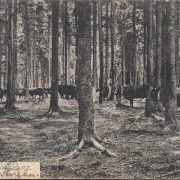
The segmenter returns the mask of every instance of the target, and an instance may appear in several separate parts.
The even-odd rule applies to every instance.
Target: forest
[[[85,178],[128,178],[133,179],[176,178],[180,177],[180,94],[180,55],[179,51],[180,23],[180,15],[179,11],[180,1],[175,0],[46,0],[0,0],[0,117],[1,121],[0,134],[0,154],[1,162],[40,162],[41,170],[41,178]],[[0,174],[3,179],[9,177],[8,173]]]

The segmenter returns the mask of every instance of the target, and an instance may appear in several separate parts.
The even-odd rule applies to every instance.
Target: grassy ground
[[[144,108],[144,100],[135,100],[135,109],[130,109],[126,106],[122,106],[116,107],[116,103],[108,100],[101,105],[95,103],[95,125],[96,131],[99,136],[107,139],[108,144],[102,144],[107,148],[118,155],[117,159],[113,157],[108,157],[92,147],[85,148],[76,159],[68,159],[62,162],[57,159],[76,148],[77,139],[78,117],[78,103],[74,100],[71,101],[59,99],[59,103],[62,113],[58,116],[48,117],[43,114],[48,111],[49,103],[49,98],[46,99],[41,101],[37,100],[30,100],[27,104],[23,99],[19,99],[15,104],[17,109],[15,112],[1,113],[0,116],[1,121],[0,132],[0,156],[1,162],[14,161],[22,161],[26,162],[37,161],[41,163],[41,178],[129,178],[176,178],[180,177],[180,133],[173,134],[163,133],[163,123],[151,118],[147,118],[143,116]],[[124,105],[129,102],[123,100]],[[5,104],[0,104],[1,109]]]

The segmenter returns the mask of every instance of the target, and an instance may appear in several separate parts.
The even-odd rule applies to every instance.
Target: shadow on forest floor
[[[63,162],[58,160],[59,157],[70,152],[75,149],[77,143],[78,113],[78,103],[73,100],[70,101],[59,99],[59,105],[61,109],[60,115],[52,117],[46,117],[43,113],[47,112],[49,107],[49,100],[48,98],[43,101],[32,101],[26,104],[24,100],[18,99],[20,102],[16,102],[17,110],[14,112],[1,115],[0,141],[1,153],[1,161],[23,161],[27,162],[31,161],[40,162],[41,166],[41,178],[86,178],[84,179],[95,178],[144,179],[151,178],[179,178],[180,167],[171,168],[173,163],[180,162],[179,144],[180,140],[180,134],[175,136],[171,134],[161,134],[162,127],[161,124],[156,123],[154,119],[141,116],[139,120],[134,119],[144,111],[142,107],[143,102],[139,104],[135,101],[135,109],[121,108],[117,108],[115,102],[108,101],[101,105],[95,103],[95,128],[97,133],[101,138],[105,138],[108,144],[101,144],[117,154],[117,158],[108,157],[92,147],[85,148],[81,151],[80,155],[73,159],[68,159]]]

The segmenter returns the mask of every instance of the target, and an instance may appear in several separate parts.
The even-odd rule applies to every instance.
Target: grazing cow
[[[127,86],[123,88],[123,94],[124,98],[130,101],[130,107],[133,108],[133,100],[136,98],[146,98],[148,95],[149,86],[147,85],[143,85],[145,86],[133,86],[135,87],[131,86]]]
[[[63,97],[64,99],[64,94],[66,99],[72,98],[70,99],[74,99],[73,98],[77,99],[77,88],[75,86],[71,85],[59,85],[58,87],[58,91],[62,99]]]

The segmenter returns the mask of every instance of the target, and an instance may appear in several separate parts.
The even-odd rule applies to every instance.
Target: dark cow
[[[68,89],[68,93],[71,97],[71,99],[74,99],[75,98],[76,100],[77,96],[77,88],[75,86],[71,85],[69,85],[67,89]]]
[[[70,96],[71,99],[76,98],[77,98],[77,88],[75,86],[71,85],[59,85],[58,87],[58,91],[62,99],[63,97],[64,99],[64,95],[66,99],[69,99]]]
[[[109,89],[107,85],[104,85],[103,90],[103,99],[106,100],[107,100],[108,95],[109,93]]]
[[[124,98],[130,101],[130,107],[133,108],[133,99],[138,98],[144,98],[148,96],[148,94],[149,86],[147,85],[143,85],[145,86],[133,86],[135,87],[131,86],[127,86],[123,88],[123,94]]]
[[[15,95],[18,96],[19,96],[19,98],[25,97],[26,93],[26,89],[17,89]]]
[[[96,88],[96,92],[99,92],[100,91],[99,88]]]
[[[65,94],[66,94],[66,85],[59,85],[58,87],[58,91],[62,99],[63,99]]]
[[[2,104],[3,95],[4,93],[2,88],[0,88],[0,96],[1,102]]]
[[[44,93],[46,96],[47,98],[49,93],[51,96],[51,88],[44,88]]]
[[[4,89],[3,93],[5,94],[3,95],[7,95],[7,89]]]
[[[33,89],[29,90],[30,97],[33,98],[35,97],[36,99],[36,96],[39,96],[39,100],[41,97],[43,100],[44,94],[44,89],[42,88],[36,88],[38,89]]]

